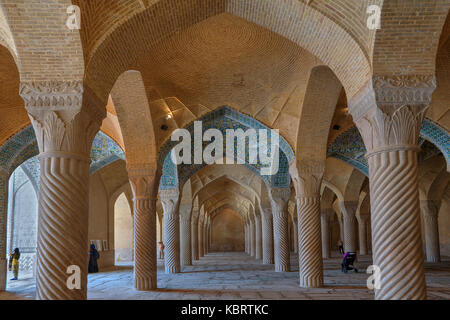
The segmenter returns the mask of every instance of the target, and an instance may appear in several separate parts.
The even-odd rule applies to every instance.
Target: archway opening
[[[8,192],[7,242],[6,243],[7,253],[11,254],[17,247],[20,251],[18,278],[22,280],[29,279],[34,279],[36,268],[37,227],[38,209],[39,178],[38,161],[36,157],[32,157],[14,170],[9,179]],[[16,282],[9,280],[16,276],[14,272],[14,266],[8,266],[7,283],[7,287],[14,286]]]
[[[124,192],[117,199],[115,203],[114,210],[114,237],[115,259],[115,264],[121,264],[128,263],[133,261],[133,219],[128,201]]]
[[[241,216],[232,209],[226,208],[213,217],[211,228],[211,243],[210,252],[244,252],[244,225]]]

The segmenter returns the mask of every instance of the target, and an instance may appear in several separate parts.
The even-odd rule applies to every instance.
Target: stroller
[[[355,273],[359,272],[358,271],[356,267],[353,264],[356,258],[356,252],[346,252],[343,258],[342,265],[342,269],[341,267],[342,272],[347,273],[349,269],[350,270],[354,270]]]

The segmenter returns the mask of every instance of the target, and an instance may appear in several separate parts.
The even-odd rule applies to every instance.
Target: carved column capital
[[[158,185],[158,176],[157,171],[156,164],[133,164],[127,166],[128,175],[133,193],[134,199],[156,199],[157,195]]]
[[[422,123],[436,85],[435,75],[404,75],[400,76],[374,76],[350,102],[350,111],[359,130],[364,140],[369,156],[385,151],[411,149],[419,151],[417,144]]]
[[[357,219],[360,224],[364,223],[368,223],[367,222],[370,218],[370,216],[366,214],[362,214],[364,215],[359,215],[358,214]]]
[[[92,142],[100,127],[102,122],[106,115],[106,111],[93,114],[91,109],[98,109],[103,107],[100,101],[95,99],[93,94],[84,99],[83,81],[45,81],[43,82],[22,82],[20,85],[20,95],[24,99],[26,109],[28,112],[35,131],[38,145],[42,154],[47,154],[51,156],[70,157],[78,156],[84,158],[89,158]],[[83,108],[83,98],[86,102],[89,100],[95,100],[92,104],[101,105],[98,107]]]
[[[290,195],[291,191],[290,188],[271,188],[269,191],[269,195],[271,202],[272,209],[272,213],[274,216],[279,214],[286,215],[288,214],[287,208]]]
[[[323,176],[325,169],[325,162],[321,160],[316,161],[314,160],[301,160],[299,161],[294,161],[290,163],[289,170],[293,183],[296,193],[296,198],[314,197],[318,197]]]
[[[324,218],[328,219],[335,213],[333,208],[322,208],[321,211],[321,217]]]
[[[358,207],[358,201],[340,201],[338,202],[344,219],[346,218],[350,218],[352,219],[356,216],[356,212]]]
[[[421,200],[420,203],[421,210],[422,214],[425,219],[437,219],[439,211],[440,205],[440,201],[428,200]]]
[[[180,195],[178,189],[170,189],[168,190],[160,190],[159,193],[160,198],[162,206],[163,206],[164,214],[167,218],[171,218],[179,215],[179,205]]]

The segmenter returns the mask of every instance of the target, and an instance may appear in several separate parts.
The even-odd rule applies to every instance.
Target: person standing
[[[88,269],[88,273],[96,273],[100,270],[98,270],[98,265],[97,260],[98,260],[100,256],[97,250],[96,249],[94,244],[91,244],[90,249],[90,256]]]
[[[8,255],[10,256],[9,265],[9,271],[12,271],[14,276],[11,280],[18,280],[19,264],[20,255],[20,251],[19,248],[15,248],[12,254]]]
[[[162,241],[160,241],[159,244],[159,259],[164,259],[164,249],[165,247]]]
[[[346,253],[344,252],[344,248],[342,240],[339,239],[337,244],[338,246],[339,252],[342,254]]]

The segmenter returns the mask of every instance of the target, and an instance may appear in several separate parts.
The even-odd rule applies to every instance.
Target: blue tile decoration
[[[268,148],[270,151],[270,129],[262,123],[227,106],[224,106],[202,116],[195,121],[202,121],[202,128],[203,132],[211,128],[219,129],[225,138],[227,129],[241,129],[245,131],[251,128],[256,130],[261,129],[265,129],[269,130],[268,141]],[[173,142],[168,140],[161,148],[158,161],[163,170],[163,176],[160,185],[160,189],[172,189],[181,186],[194,174],[207,165],[203,164],[199,165],[192,164],[190,165],[182,164],[176,167],[168,156],[173,148],[179,142]],[[265,183],[270,187],[282,188],[290,186],[289,162],[295,159],[294,153],[291,147],[284,138],[280,135],[279,144],[280,149],[279,162],[279,170],[277,174],[273,176],[260,176],[260,169],[264,165],[260,163],[254,164],[248,164],[248,140],[246,144],[245,166],[262,178]],[[192,122],[184,128],[190,131],[192,137],[194,132],[194,123]],[[224,156],[226,153],[226,142],[224,138]],[[237,160],[237,148],[235,147],[234,153]],[[203,142],[203,147],[207,146],[210,142]],[[174,173],[176,170],[178,174],[178,180]]]
[[[445,129],[441,127],[430,119],[425,119],[422,125],[420,134],[422,138],[430,142],[434,145],[441,151],[445,158],[447,163],[447,167],[449,167],[450,161],[450,135]]]
[[[33,127],[29,125],[8,140],[5,144],[0,147],[0,167],[10,174],[19,166],[21,165],[29,159],[39,154],[39,152]],[[125,156],[123,151],[117,143],[111,138],[102,132],[98,132],[93,142],[91,152],[91,174],[97,171],[103,167],[111,163],[120,159],[125,160]]]
[[[366,151],[361,135],[356,127],[352,127],[337,137],[329,147],[327,156],[336,158],[349,164],[359,170],[367,176],[369,176],[368,163],[365,157]],[[440,153],[444,154],[448,167],[450,162],[450,134],[444,129],[429,119],[425,119],[422,125],[419,142],[421,150],[418,155],[419,162],[424,161]]]
[[[111,163],[121,159],[125,161],[125,155],[123,151],[117,143],[111,138],[107,135],[100,131],[95,137],[92,145],[91,154],[91,160],[90,173],[92,174]]]

